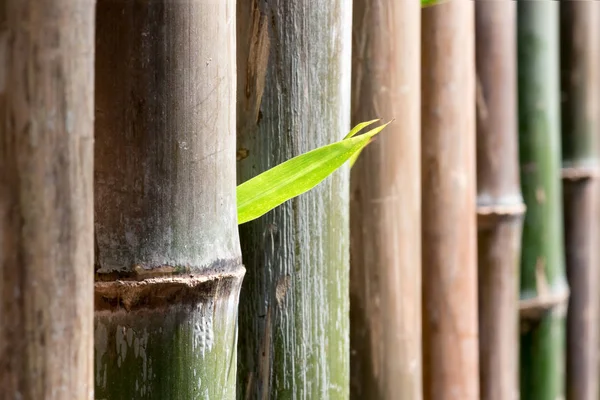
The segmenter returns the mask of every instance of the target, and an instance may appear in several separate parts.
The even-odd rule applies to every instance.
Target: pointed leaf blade
[[[268,170],[241,184],[237,188],[238,224],[242,224],[257,218],[285,202],[313,188],[340,167],[354,155],[364,148],[387,124],[386,124],[357,137],[353,137],[328,145],[319,148],[293,158]]]
[[[358,150],[355,154],[351,156],[349,160],[350,168],[352,168],[359,156],[363,149]],[[370,133],[374,131],[376,132],[376,135],[378,133],[386,127],[391,121],[374,129],[371,131],[368,132]]]
[[[345,140],[354,136],[363,129],[372,124],[378,121],[380,121],[380,119],[375,119],[369,121],[363,122],[356,125],[344,138]]]

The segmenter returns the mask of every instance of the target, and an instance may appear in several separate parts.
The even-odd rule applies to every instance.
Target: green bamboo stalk
[[[542,1],[519,1],[517,14],[519,119],[519,139],[522,189],[527,211],[524,223],[521,264],[521,359],[520,372],[521,399],[555,399],[564,396],[564,317],[568,295],[568,288],[565,277],[562,214],[562,187],[560,177],[560,160],[559,59],[558,2]]]
[[[47,0],[0,0],[0,399],[88,399],[93,399],[93,165],[94,19],[95,1]]]
[[[349,170],[345,166],[309,192],[287,202],[258,219],[240,226],[242,253],[248,272],[242,291],[243,301],[240,306],[238,398],[343,399],[348,398],[349,376],[348,230]],[[351,40],[351,4],[350,0],[302,1],[238,1],[238,179],[240,183],[294,156],[344,138],[349,129]]]
[[[126,1],[100,0],[97,8],[96,83],[95,212],[96,219],[95,386],[97,399],[235,399],[237,315],[238,296],[243,274],[237,230],[235,184],[235,44],[235,1]]]
[[[423,9],[421,37],[422,49],[421,86],[422,154],[422,253],[423,283],[423,387],[425,400],[453,399],[470,400],[479,399],[478,315],[477,294],[476,194],[475,48],[474,2],[467,0],[451,0],[442,4]]]
[[[591,350],[596,347],[598,338],[598,259],[597,244],[599,215],[597,206],[598,176],[598,110],[598,85],[600,17],[596,2],[560,2],[561,39],[562,147],[562,171],[564,194],[565,243],[567,276],[571,290],[567,318],[567,359],[566,368],[567,400],[596,400],[598,396],[598,370],[597,354]]]
[[[477,168],[479,317],[480,381],[481,398],[487,400],[517,400],[519,392],[518,374],[519,321],[517,312],[519,296],[518,288],[521,238],[524,210],[519,177],[517,120],[516,5],[512,0],[492,1],[476,1],[476,55],[478,82],[476,99],[477,109]]]
[[[351,399],[406,399],[417,400],[422,398],[421,265],[420,86],[420,26],[421,12],[418,2],[390,0],[384,1],[354,0],[353,44],[352,125],[371,118],[396,119],[379,138],[365,149],[351,172],[351,268],[350,272],[351,364]]]

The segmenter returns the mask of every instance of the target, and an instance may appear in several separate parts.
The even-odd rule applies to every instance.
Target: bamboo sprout
[[[567,400],[596,400],[598,396],[598,372],[597,355],[591,349],[595,349],[598,338],[598,283],[597,264],[598,258],[596,242],[599,216],[597,207],[598,145],[598,85],[599,25],[598,6],[593,2],[560,2],[561,31],[560,43],[561,55],[562,131],[562,171],[564,194],[565,247],[567,276],[571,290],[567,318],[567,351],[566,370]]]
[[[544,2],[519,1],[517,10],[519,131],[519,144],[523,198],[527,207],[523,232],[521,266],[521,326],[520,377],[521,399],[556,399],[564,395],[564,319],[568,290],[564,274],[564,257],[560,168],[559,61],[558,2]]]
[[[95,382],[96,398],[119,399],[235,399],[237,313],[238,295],[243,275],[237,229],[235,187],[235,29],[231,19],[235,14],[235,2],[204,0],[173,2],[168,0],[124,2],[100,0],[97,9],[95,199],[97,251],[96,255]]]
[[[477,85],[476,97],[477,113],[477,170],[479,315],[480,383],[481,398],[487,400],[515,400],[519,398],[518,367],[519,320],[517,314],[519,295],[519,269],[521,238],[524,207],[520,189],[518,158],[516,60],[516,4],[509,0],[491,2],[476,1],[476,41]]]
[[[454,0],[422,10],[422,100],[421,104],[422,126],[422,210],[423,310],[423,364],[424,396],[425,400],[450,399],[470,400],[479,398],[478,365],[477,270],[475,188],[475,100],[474,3],[467,0]]]
[[[349,175],[347,167],[343,167],[309,192],[292,199],[261,217],[240,226],[242,253],[248,272],[242,291],[240,314],[238,397],[245,399],[288,398],[347,399],[349,386],[348,253],[349,231],[348,227]],[[312,1],[238,1],[238,181],[243,182],[272,167],[297,155],[342,139],[349,130],[351,23],[351,4],[350,0]]]
[[[93,394],[93,157],[93,139],[94,1],[44,0],[1,0],[0,5],[0,399],[93,399]]]
[[[352,170],[351,189],[351,275],[350,279],[351,357],[351,399],[408,399],[417,400],[422,398],[421,328],[421,234],[420,129],[420,8],[418,2],[389,0],[383,2],[368,0],[355,0],[353,15],[353,77],[352,124],[376,117],[397,119],[379,138],[365,149]]]

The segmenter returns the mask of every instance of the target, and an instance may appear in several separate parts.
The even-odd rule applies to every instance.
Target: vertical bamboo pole
[[[94,1],[40,0],[0,0],[0,399],[93,399],[93,290],[93,141]]]
[[[235,184],[235,2],[231,0],[162,1],[128,1],[100,0],[97,9],[95,200],[97,253],[96,257],[95,382],[97,398],[118,399],[235,399],[237,307],[239,291],[244,270],[241,265],[236,217]]]
[[[564,394],[564,317],[568,292],[564,271],[564,256],[562,216],[562,195],[560,173],[559,59],[558,2],[519,1],[518,6],[518,63],[519,139],[522,190],[527,209],[523,232],[521,267],[521,372],[520,376],[521,399],[556,399]]]
[[[240,226],[242,253],[249,272],[241,293],[246,300],[241,303],[238,388],[240,398],[344,399],[348,397],[349,369],[348,269],[349,265],[349,172],[343,168],[310,192],[284,204],[261,218]],[[351,2],[347,0],[304,0],[292,2],[284,0],[238,1],[238,181],[242,182],[294,156],[341,139],[349,131],[351,40]]]
[[[516,62],[516,3],[508,0],[490,2],[482,1],[476,2],[476,49],[477,81],[476,101],[477,109],[477,179],[479,291],[480,372],[481,398],[488,400],[515,400],[519,398],[518,370],[519,319],[517,314],[519,295],[518,287],[521,238],[524,207],[520,186],[518,156]]]
[[[590,350],[595,348],[598,338],[598,320],[597,245],[598,209],[596,205],[597,200],[598,152],[598,67],[600,20],[595,2],[560,2],[561,35],[560,39],[561,57],[562,137],[565,243],[567,277],[571,290],[567,318],[567,347],[566,352],[567,400],[596,400],[598,396],[598,373],[597,354]]]
[[[423,282],[423,327],[424,399],[477,399],[479,395],[478,373],[477,278],[475,187],[475,66],[474,43],[474,3],[468,0],[452,0],[422,10],[422,100],[421,104],[422,126],[422,214],[423,234],[422,238]]]
[[[388,120],[393,118],[397,120],[373,143],[364,151],[352,171],[351,188],[351,274],[350,278],[351,358],[351,397],[358,399],[422,399],[421,326],[421,244],[420,119],[420,7],[417,1],[393,1],[354,0],[353,40],[352,125],[378,117]]]

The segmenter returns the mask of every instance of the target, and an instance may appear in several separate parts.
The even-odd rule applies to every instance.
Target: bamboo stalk
[[[239,397],[246,399],[286,398],[343,399],[349,396],[349,322],[348,315],[349,173],[345,167],[309,192],[284,204],[262,217],[240,227],[242,252],[248,272],[242,291],[243,301],[240,308],[239,367],[238,379]],[[347,0],[311,1],[238,1],[238,181],[242,182],[294,156],[343,138],[350,126],[351,1]]]
[[[235,1],[200,0],[185,2],[100,0],[97,9],[95,199],[97,251],[96,255],[95,382],[96,398],[119,399],[235,399],[237,304],[243,274],[237,230],[235,188],[235,29],[231,19],[235,14]]]
[[[597,266],[598,256],[596,248],[598,213],[597,204],[598,148],[598,87],[599,23],[598,6],[593,2],[562,2],[560,6],[561,30],[560,46],[561,50],[562,134],[562,139],[565,241],[567,276],[571,291],[567,319],[567,358],[566,362],[567,390],[567,400],[595,400],[599,397],[597,377],[599,372],[596,353],[590,350],[595,348],[598,338],[598,280]]]
[[[0,399],[93,399],[93,290],[93,162],[93,135],[94,1],[40,0],[0,0]]]
[[[475,185],[475,98],[474,3],[467,0],[453,0],[422,10],[422,194],[422,235],[423,285],[423,327],[424,399],[457,399],[466,400],[479,398],[478,367],[477,278]]]
[[[419,110],[420,98],[420,8],[418,2],[389,0],[382,2],[367,0],[355,0],[353,14],[353,72],[352,125],[378,117],[385,120],[396,119],[383,135],[365,149],[351,172],[351,259],[350,292],[351,398],[362,399],[422,399],[421,326],[421,245],[420,118]]]
[[[516,60],[516,4],[509,0],[489,2],[476,1],[476,48],[477,80],[476,102],[477,106],[477,171],[479,315],[480,385],[481,398],[488,400],[515,400],[519,398],[518,363],[519,320],[517,314],[519,294],[518,290],[520,249],[524,207],[520,187],[518,158]]]
[[[527,209],[523,233],[521,265],[521,377],[521,399],[555,399],[564,395],[564,319],[568,290],[564,274],[564,258],[560,166],[559,61],[558,2],[541,2],[519,1],[518,6],[518,54],[519,138],[522,190]]]

